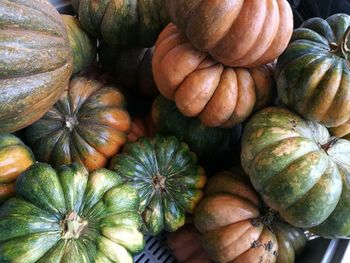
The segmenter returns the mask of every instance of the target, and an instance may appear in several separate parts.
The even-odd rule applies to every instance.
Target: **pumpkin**
[[[178,26],[185,34],[189,40],[197,49],[208,53],[216,60],[226,65],[236,67],[256,67],[270,62],[279,56],[287,46],[293,31],[293,16],[291,8],[287,0],[272,0],[268,1],[254,0],[198,1],[192,0],[165,0],[167,9],[172,22]]]
[[[206,187],[204,199],[198,205],[195,211],[194,218],[194,224],[201,234],[200,236],[201,244],[213,260],[221,263],[228,262],[276,262],[285,263],[294,262],[295,255],[301,251],[306,242],[306,238],[302,230],[284,224],[278,221],[274,214],[270,211],[263,214],[260,201],[255,191],[250,185],[249,180],[242,172],[240,168],[236,168],[236,170],[221,172],[209,179]]]
[[[350,69],[348,65],[349,48],[348,43],[350,32],[350,16],[345,14],[336,14],[324,20],[320,18],[313,18],[306,21],[299,28],[294,31],[291,42],[286,50],[278,60],[275,73],[275,77],[277,82],[278,94],[282,102],[305,118],[309,120],[317,121],[328,127],[335,127],[343,124],[350,119]]]
[[[131,123],[131,127],[128,136],[128,141],[133,142],[137,141],[140,137],[145,137],[143,136],[149,137],[153,137],[156,133],[154,124],[150,115],[146,116],[148,117],[144,118],[136,117],[132,118]]]
[[[331,134],[339,138],[343,138],[349,140],[350,140],[350,120],[347,121],[347,122],[339,126],[331,128],[329,130]]]
[[[330,136],[328,130],[319,123],[307,121],[287,109],[270,107],[263,110],[252,117],[244,129],[242,140],[241,162],[245,172],[249,175],[253,185],[271,209],[277,210],[286,221],[297,227],[310,228],[310,231],[325,237],[350,237],[350,188],[348,182],[348,178],[350,174],[350,141]]]
[[[221,159],[231,151],[232,146],[236,144],[240,139],[242,129],[240,125],[234,127],[229,129],[205,127],[197,118],[191,118],[183,116],[178,110],[173,102],[168,100],[160,95],[154,100],[152,107],[152,118],[159,133],[171,135],[172,134],[189,145],[190,149],[196,153],[199,158],[203,158],[209,160],[217,160]]]
[[[96,2],[95,0],[73,0],[72,3],[74,9],[79,16],[79,20],[86,31],[96,38],[101,38],[114,48],[137,46],[142,47],[151,47],[154,43],[159,33],[169,20],[165,7],[164,0],[124,0],[118,1],[108,0]]]
[[[90,174],[82,165],[77,164],[63,165],[57,171],[47,164],[37,163],[19,176],[16,185],[17,197],[10,198],[0,209],[0,262],[68,262],[72,263],[91,262],[114,262],[133,263],[132,254],[141,252],[144,246],[144,237],[139,230],[142,221],[138,213],[139,201],[137,192],[129,186],[121,183],[121,178],[111,171],[104,169],[96,170]]]
[[[135,88],[141,92],[145,96],[155,97],[159,93],[153,78],[152,67],[153,48],[140,48],[118,49],[118,50],[111,48],[105,44],[100,47],[99,54],[100,62],[103,69],[109,72],[114,78],[117,83],[127,88]]]
[[[25,145],[20,139],[13,135],[9,134],[0,134],[0,204],[15,194],[15,181],[18,176],[35,162],[34,156],[30,148]]]
[[[264,107],[272,98],[274,82],[270,70],[265,66],[252,69],[235,68],[227,67],[212,59],[208,53],[197,50],[191,45],[183,34],[179,32],[175,25],[169,24],[162,32],[159,37],[156,44],[152,63],[154,78],[158,88],[161,94],[168,99],[175,101],[180,112],[187,117],[194,117],[198,116],[199,120],[206,126],[213,127],[232,127],[244,121],[251,114],[254,109],[258,109]]]
[[[167,234],[167,242],[168,246],[172,252],[172,253],[179,262],[190,263],[215,263],[209,257],[209,256],[205,251],[200,244],[200,234],[192,224],[186,224],[175,232]]]
[[[91,38],[82,28],[77,18],[69,15],[61,15],[66,27],[66,29],[68,36],[73,55],[74,66],[73,73],[77,73],[89,67],[96,57],[96,48],[97,44],[95,39]]]
[[[0,6],[1,13],[0,22],[1,26],[0,33],[0,133],[13,132],[29,125],[37,120],[56,102],[66,86],[72,71],[72,56],[66,31],[60,16],[53,6],[48,1],[36,0],[24,0],[20,1],[1,1]]]
[[[191,152],[186,144],[180,141],[173,136],[166,137],[158,135],[152,138],[144,137],[133,143],[127,143],[124,147],[122,153],[115,156],[111,161],[110,169],[114,171],[133,187],[138,190],[141,202],[140,209],[144,223],[144,232],[151,235],[157,235],[163,230],[173,232],[185,224],[185,212],[192,213],[196,205],[203,195],[202,189],[206,182],[205,170],[196,164],[196,156]]]
[[[93,170],[104,167],[107,165],[109,159],[117,153],[127,140],[127,134],[130,128],[130,118],[128,113],[125,109],[125,102],[123,94],[117,89],[111,86],[105,86],[100,82],[83,78],[75,78],[70,83],[68,88],[57,103],[38,121],[29,127],[26,132],[26,136],[27,140],[32,147],[38,160],[49,163],[56,167],[73,162],[78,162],[84,164],[89,170]]]

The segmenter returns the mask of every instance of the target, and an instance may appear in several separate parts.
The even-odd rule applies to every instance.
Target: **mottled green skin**
[[[121,178],[113,172],[103,169],[96,171],[89,175],[86,169],[82,166],[74,164],[61,167],[56,171],[46,164],[42,163],[37,163],[19,177],[16,186],[18,196],[10,199],[0,208],[0,262],[21,262],[25,263],[38,262],[76,263],[91,262],[113,262],[126,263],[133,262],[132,254],[142,251],[144,244],[144,237],[139,230],[141,223],[141,219],[137,212],[139,205],[139,199],[136,191],[129,186],[121,183]],[[82,219],[87,221],[87,227],[78,238],[63,238],[64,230],[62,223],[66,215],[72,211],[76,212]]]
[[[346,31],[350,26],[350,16],[343,14],[336,14],[325,20],[318,18],[313,18],[306,21],[300,27],[294,31],[291,41],[288,47],[279,58],[275,70],[275,77],[277,84],[278,94],[282,102],[287,105],[307,119],[320,122],[328,127],[333,127],[338,126],[347,121],[350,117],[350,70],[348,62],[348,52],[343,52],[340,50],[334,51],[341,46],[341,44]]]
[[[160,95],[153,101],[152,110],[152,118],[158,131],[163,134],[175,135],[179,139],[187,143],[192,151],[196,153],[199,158],[209,159],[213,160],[213,158],[217,159],[221,158],[230,151],[232,146],[239,141],[241,134],[241,124],[229,129],[219,128],[213,128],[202,125],[198,118],[191,118],[183,116],[176,107],[176,104]]]
[[[73,73],[77,73],[89,67],[96,57],[96,48],[97,44],[96,40],[88,35],[82,28],[77,18],[69,15],[62,15],[63,22],[65,23],[66,28],[69,40],[73,55],[74,65]]]
[[[0,133],[16,131],[29,125],[41,117],[56,101],[66,86],[72,71],[72,55],[64,25],[57,11],[48,1],[36,0],[18,0],[14,1],[2,0],[0,4],[1,15],[0,22],[0,124]]]
[[[278,255],[275,263],[294,263],[296,255],[300,254],[304,248],[306,244],[307,240],[305,235],[302,229],[299,229],[278,221],[273,224],[272,228],[276,236],[278,243]]]
[[[185,224],[185,212],[192,212],[198,202],[202,197],[203,193],[201,189],[204,185],[206,181],[204,170],[196,164],[196,156],[191,152],[186,144],[178,141],[174,136],[166,137],[158,135],[151,139],[144,137],[133,143],[129,143],[125,146],[122,154],[118,154],[112,159],[110,168],[115,171],[120,176],[138,190],[141,202],[140,209],[144,223],[145,232],[152,235],[157,235],[163,230],[174,232]],[[164,188],[158,188],[154,182],[154,177],[159,174],[165,178]]]
[[[152,47],[162,29],[170,22],[165,7],[164,0],[123,0],[119,1],[107,0],[100,0],[97,4],[95,0],[72,0],[73,7],[79,16],[80,22],[87,32],[96,37],[102,37],[109,45],[117,48],[124,47],[138,46],[143,47]]]
[[[344,198],[350,194],[347,186],[350,174],[350,142],[344,139],[332,140],[326,128],[315,122],[308,122],[292,112],[281,108],[266,108],[252,117],[245,128],[243,134],[241,159],[243,168],[250,178],[255,188],[262,196],[265,202],[272,208],[278,211],[285,220],[291,224],[298,227],[309,228],[321,225],[323,231],[326,231],[323,225],[327,226],[327,237],[347,237],[350,233],[350,207],[346,204],[350,199]],[[312,231],[324,235],[318,228]]]
[[[139,48],[117,49],[112,48],[104,43],[99,48],[99,60],[104,70],[110,72],[116,82],[126,88],[134,88],[140,91],[144,95],[151,97],[158,96],[159,92],[154,81],[152,69],[153,48]]]

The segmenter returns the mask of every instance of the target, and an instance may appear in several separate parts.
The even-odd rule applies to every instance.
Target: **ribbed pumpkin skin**
[[[227,67],[212,59],[209,54],[195,49],[182,33],[173,24],[169,24],[161,33],[156,43],[152,63],[154,79],[161,94],[168,99],[174,101],[182,114],[188,117],[194,117],[198,116],[200,120],[205,126],[212,127],[232,127],[244,121],[252,113],[253,109],[258,109],[264,107],[271,99],[273,92],[274,82],[270,71],[267,66],[251,69],[235,68]]]
[[[144,246],[144,237],[139,230],[142,220],[138,213],[139,199],[136,191],[129,186],[124,184],[119,176],[109,170],[101,169],[89,174],[83,166],[75,164],[60,167],[57,171],[45,163],[37,163],[28,170],[20,175],[16,184],[17,197],[10,198],[0,209],[0,262],[36,262],[40,263],[57,262],[79,263],[86,262],[114,262],[133,263],[132,254],[141,252]]]
[[[156,127],[158,132],[163,134],[174,135],[180,140],[185,142],[189,145],[190,149],[196,153],[199,158],[203,158],[209,160],[217,160],[221,158],[230,151],[232,146],[240,140],[242,129],[240,125],[228,129],[207,127],[200,123],[199,118],[189,118],[182,115],[176,107],[175,103],[164,98],[163,96],[159,95],[152,104],[152,118]]]
[[[123,149],[123,153],[117,155],[112,159],[110,169],[114,171],[138,190],[141,202],[140,209],[144,223],[144,232],[153,235],[157,235],[163,230],[173,232],[185,224],[185,213],[192,213],[195,207],[203,195],[202,189],[206,182],[205,170],[196,164],[196,156],[191,152],[186,144],[179,141],[174,136],[164,137],[158,135],[151,139],[144,137],[133,143],[127,143]]]
[[[347,121],[347,122],[339,126],[335,127],[329,129],[330,133],[334,136],[345,139],[350,140],[350,120]]]
[[[130,118],[128,113],[125,109],[125,102],[123,94],[116,87],[105,86],[100,82],[83,78],[75,78],[70,82],[68,90],[64,93],[58,102],[38,121],[29,127],[26,132],[27,140],[32,147],[35,154],[38,160],[49,163],[56,167],[73,162],[83,163],[89,170],[93,170],[107,166],[108,159],[116,154],[127,140],[127,134],[130,128]]]
[[[171,249],[172,253],[179,262],[190,263],[214,263],[209,256],[201,246],[200,243],[200,234],[192,224],[186,224],[175,232],[167,234],[167,243],[169,248]]]
[[[231,262],[243,263],[250,262],[265,262],[294,263],[295,253],[300,251],[306,244],[306,238],[302,230],[290,226],[286,226],[275,219],[268,213],[265,215],[261,213],[259,198],[254,190],[250,185],[248,178],[239,167],[231,171],[224,171],[217,174],[209,179],[206,187],[205,196],[196,208],[194,216],[194,224],[201,234],[200,238],[202,246],[214,261],[222,263]]]
[[[333,127],[341,125],[350,119],[350,69],[347,60],[341,50],[335,51],[341,44],[346,31],[350,26],[350,16],[343,14],[336,14],[325,20],[318,18],[313,18],[304,22],[301,27],[295,30],[293,34],[292,39],[288,47],[278,60],[275,73],[275,78],[277,82],[278,94],[283,103],[287,105],[307,119],[317,121],[328,127]]]
[[[153,78],[152,67],[153,48],[140,48],[114,49],[103,43],[99,51],[99,57],[103,69],[111,73],[117,83],[127,88],[134,88],[140,91],[145,96],[155,97],[159,93]]]
[[[29,125],[40,118],[57,100],[67,84],[72,70],[72,56],[65,28],[60,16],[53,6],[48,1],[36,0],[29,0],[15,1],[3,0],[0,4],[1,15],[0,22],[1,26],[0,35],[0,133],[13,132]]]
[[[35,162],[34,156],[30,148],[25,145],[20,139],[13,135],[9,134],[0,134],[0,204],[15,194],[15,186],[14,188],[15,181],[18,176]]]
[[[66,27],[67,32],[69,40],[73,55],[74,66],[73,73],[77,73],[86,68],[93,62],[96,56],[96,48],[97,44],[96,40],[90,37],[82,28],[77,18],[69,15],[61,15]]]
[[[213,1],[209,0],[205,1],[189,0],[165,0],[167,9],[172,22],[178,26],[196,48],[202,51],[207,52],[215,59],[228,66],[241,67],[255,67],[271,62],[281,54],[287,46],[293,31],[293,16],[291,8],[289,4],[286,0],[270,0],[266,1],[256,0],[221,0]]]
[[[164,0],[123,0],[119,1],[107,0],[97,2],[94,0],[72,0],[73,7],[79,16],[79,20],[86,31],[97,38],[102,38],[111,46],[116,48],[127,47],[152,47],[159,33],[169,21],[165,6]]]
[[[246,126],[243,133],[241,159],[243,168],[249,176],[255,188],[262,196],[265,202],[273,209],[277,210],[284,219],[291,224],[299,227],[310,228],[322,224],[322,225],[310,231],[326,237],[346,237],[350,235],[350,209],[348,196],[350,189],[347,182],[350,171],[350,141],[331,138],[326,128],[315,122],[308,122],[292,112],[281,108],[266,108],[252,117]]]

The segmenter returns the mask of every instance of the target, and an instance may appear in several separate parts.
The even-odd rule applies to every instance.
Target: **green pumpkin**
[[[99,58],[103,69],[109,72],[117,83],[127,88],[134,88],[140,91],[144,96],[154,97],[159,94],[159,92],[153,79],[152,66],[153,48],[140,48],[118,49],[111,48],[106,44],[102,44],[99,48]]]
[[[350,174],[350,141],[330,137],[328,130],[323,126],[315,122],[306,121],[291,111],[280,108],[266,108],[252,117],[245,128],[243,133],[241,159],[244,170],[249,175],[254,187],[272,209],[276,209],[286,221],[295,226],[305,228],[324,237],[350,237],[350,186],[348,182]]]
[[[96,38],[103,38],[109,45],[117,48],[134,46],[149,47],[153,46],[161,30],[168,24],[169,20],[165,6],[164,0],[124,0],[116,1],[110,0],[98,1],[98,5],[94,0],[73,0],[72,4],[84,29]]]
[[[304,22],[301,27],[295,30],[293,34],[292,39],[288,47],[278,60],[275,72],[275,77],[277,82],[278,94],[282,102],[287,105],[307,119],[317,121],[328,127],[333,127],[341,125],[350,119],[350,68],[348,62],[350,51],[349,41],[350,31],[350,16],[345,14],[336,14],[324,20],[320,18],[313,18]]]
[[[49,1],[37,0],[19,0],[15,1],[1,0],[0,5],[0,107],[0,133],[7,133],[19,130],[38,120],[57,100],[66,87],[72,72],[72,54],[64,24],[58,12]]]
[[[91,38],[82,28],[77,18],[69,15],[61,15],[64,23],[65,23],[66,29],[68,36],[73,55],[74,65],[73,73],[77,73],[84,69],[88,68],[93,61],[96,57],[96,48],[97,44],[95,39]]]
[[[144,223],[144,231],[149,234],[154,235],[158,234],[163,230],[173,232],[185,224],[185,212],[192,213],[196,205],[203,196],[203,192],[201,189],[205,186],[206,178],[204,170],[196,164],[196,156],[191,152],[186,144],[181,142],[172,136],[166,137],[158,135],[151,139],[144,137],[133,143],[126,144],[122,154],[117,155],[112,159],[110,168],[137,189],[141,200],[140,210]]]
[[[80,263],[97,262],[109,262],[132,263],[133,259],[132,254],[141,252],[144,246],[144,237],[139,230],[141,219],[137,211],[139,207],[139,199],[136,191],[129,186],[121,183],[121,178],[114,173],[105,169],[97,170],[89,175],[87,171],[83,166],[75,164],[60,167],[57,171],[43,163],[37,163],[28,170],[20,175],[16,184],[16,189],[18,196],[10,199],[0,208],[0,262],[37,262],[41,263],[54,262]]]
[[[198,118],[192,118],[183,116],[177,108],[175,103],[159,95],[152,104],[152,118],[158,131],[163,134],[175,135],[179,139],[187,143],[192,151],[196,153],[199,158],[210,159],[220,159],[230,152],[232,146],[239,141],[241,133],[241,125],[238,125],[232,128],[219,128],[207,127],[202,124],[201,123]]]

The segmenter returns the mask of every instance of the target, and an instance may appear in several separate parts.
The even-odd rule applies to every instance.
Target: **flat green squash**
[[[83,166],[76,164],[61,166],[57,171],[45,163],[37,163],[19,177],[16,184],[16,189],[18,196],[10,199],[0,208],[0,262],[47,263],[59,262],[74,263],[102,262],[133,263],[133,254],[141,252],[144,246],[144,237],[139,230],[142,221],[138,213],[139,199],[136,191],[128,185],[122,184],[122,179],[115,173],[105,169],[97,170],[90,174]]]
[[[295,226],[305,228],[321,236],[329,238],[345,238],[350,237],[350,188],[349,184],[350,174],[350,142],[344,139],[339,139],[335,137],[330,137],[328,130],[316,122],[306,121],[296,114],[286,109],[270,107],[259,112],[251,118],[243,132],[241,160],[245,172],[249,175],[253,185],[263,199],[272,209],[277,210],[286,221]]]
[[[148,234],[157,235],[163,230],[173,232],[185,224],[185,213],[193,213],[195,207],[203,195],[202,189],[206,182],[205,170],[196,164],[196,158],[195,154],[191,152],[186,144],[179,141],[176,137],[172,136],[165,137],[157,135],[151,139],[144,137],[135,142],[126,144],[122,153],[117,155],[112,159],[110,169],[114,171],[134,188],[138,190],[141,202],[140,209],[144,224],[143,230]]]
[[[282,102],[308,120],[316,121],[328,127],[335,127],[343,124],[350,119],[350,69],[349,65],[350,51],[349,39],[350,33],[350,16],[346,14],[335,14],[325,20],[317,17],[309,19],[302,24],[300,28],[295,29],[290,43],[285,51],[278,59],[275,72],[275,77],[277,84],[278,94]]]
[[[164,0],[124,0],[116,1],[110,0],[98,1],[98,3],[94,0],[73,0],[72,3],[74,9],[78,15],[81,23],[85,30],[93,36],[97,38],[101,38],[112,47],[118,48],[122,47],[126,48],[132,47],[152,47],[162,29],[169,23],[168,15],[165,6]]]
[[[19,1],[1,0],[0,5],[0,94],[0,133],[13,132],[29,125],[37,120],[56,102],[68,83],[72,70],[72,54],[64,24],[56,9],[48,1],[36,0],[23,0]]]

